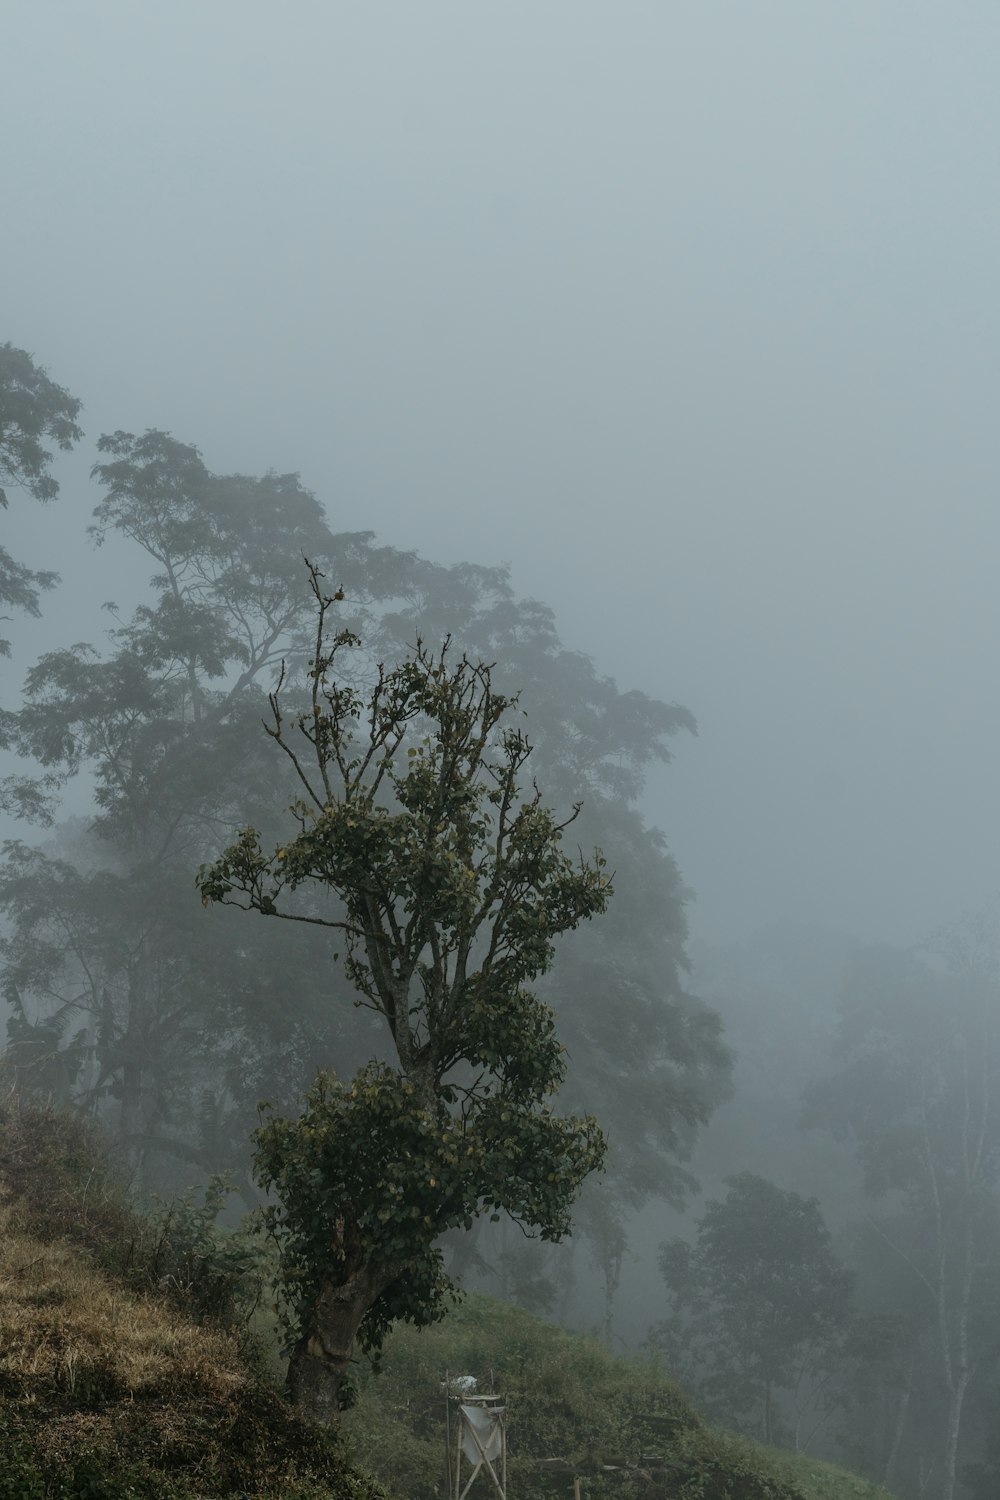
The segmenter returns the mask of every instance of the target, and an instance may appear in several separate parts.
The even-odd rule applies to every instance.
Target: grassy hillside
[[[380,1374],[362,1376],[359,1404],[345,1416],[344,1430],[358,1463],[378,1476],[393,1495],[413,1500],[438,1500],[445,1493],[442,1383],[445,1372],[477,1376],[480,1388],[504,1393],[508,1403],[511,1500],[571,1500],[574,1477],[580,1477],[583,1500],[637,1500],[662,1496],[677,1500],[889,1500],[886,1492],[843,1470],[800,1456],[763,1450],[750,1442],[705,1427],[682,1391],[656,1368],[612,1356],[599,1343],[541,1322],[526,1312],[479,1295],[469,1296],[441,1323],[423,1331],[397,1328],[386,1347]]]
[[[240,1496],[263,1500],[386,1500],[382,1484],[399,1500],[444,1500],[445,1456],[441,1384],[444,1374],[474,1374],[509,1398],[510,1500],[569,1500],[577,1477],[588,1500],[889,1500],[857,1477],[811,1460],[770,1452],[704,1426],[681,1390],[656,1369],[612,1357],[601,1346],[482,1296],[470,1296],[440,1324],[421,1332],[400,1327],[389,1341],[379,1376],[361,1366],[359,1403],[345,1418],[341,1441],[311,1426],[285,1404],[261,1351],[246,1339],[246,1261],[238,1234],[219,1245],[197,1213],[181,1208],[168,1221],[137,1217],[127,1206],[98,1135],[73,1117],[24,1106],[7,1096],[0,1114],[0,1500],[189,1500]],[[480,1483],[472,1500],[485,1500],[492,1490]]]
[[[259,1496],[277,1500],[380,1500],[381,1487],[350,1467],[337,1444],[299,1417],[258,1369],[240,1339],[222,1327],[201,1326],[189,1315],[195,1289],[188,1281],[164,1271],[164,1235],[130,1213],[102,1160],[99,1140],[81,1133],[79,1122],[7,1101],[0,1116],[0,1500],[187,1500],[191,1497]]]

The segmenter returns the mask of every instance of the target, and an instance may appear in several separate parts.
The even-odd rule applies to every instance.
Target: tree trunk
[[[309,1314],[305,1328],[291,1355],[287,1375],[287,1389],[292,1402],[316,1421],[335,1424],[339,1416],[341,1390],[347,1382],[358,1329],[365,1313],[379,1295],[400,1273],[402,1265],[380,1266],[366,1265],[341,1282],[324,1281]]]
[[[132,1183],[141,1198],[145,1196],[147,1185],[145,1178],[145,1138],[148,1132],[150,1101],[144,1086],[144,1069],[139,1061],[127,1056],[122,1068],[122,1089],[119,1122],[119,1131],[124,1158],[130,1172]]]
[[[968,1334],[973,1277],[973,1227],[967,1208],[963,1239],[963,1262],[958,1304],[955,1315],[956,1327],[956,1352],[954,1360],[947,1360],[948,1371],[952,1375],[949,1407],[945,1439],[943,1500],[954,1500],[956,1483],[959,1444],[965,1395],[970,1380]]]
[[[961,1429],[964,1399],[968,1383],[968,1375],[963,1371],[950,1399],[946,1437],[944,1463],[945,1467],[944,1477],[943,1500],[953,1500],[955,1492],[959,1437]]]
[[[576,1254],[578,1241],[574,1235],[565,1242],[564,1260],[559,1279],[562,1287],[557,1318],[557,1322],[564,1326],[569,1326],[571,1305],[577,1285]]]
[[[912,1391],[913,1378],[916,1356],[912,1354],[909,1365],[906,1386],[902,1392],[898,1403],[891,1444],[885,1463],[881,1482],[885,1488],[889,1490],[894,1478],[896,1465],[907,1421],[909,1407]]]
[[[149,1186],[146,1180],[146,1141],[155,1105],[147,1085],[148,1060],[150,1055],[147,1028],[150,1005],[151,978],[148,939],[144,936],[129,964],[125,1022],[123,1032],[114,1050],[121,1069],[121,1096],[119,1132],[125,1159],[132,1177],[132,1184],[143,1199]]]

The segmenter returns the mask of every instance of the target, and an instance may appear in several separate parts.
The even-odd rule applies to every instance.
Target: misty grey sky
[[[691,920],[699,936],[727,939],[773,919],[819,920],[903,942],[997,893],[1000,711],[997,701],[1000,178],[1000,7],[910,0],[676,0],[341,3],[337,0],[6,0],[0,65],[2,338],[27,348],[84,402],[88,447],[102,430],[166,426],[220,470],[299,469],[339,525],[446,560],[510,561],[516,587],[555,606],[563,636],[621,682],[689,705],[702,731],[652,783],[648,803],[698,896]],[[124,592],[79,540],[95,498],[75,466],[59,506],[35,513],[16,501],[4,522],[14,554],[65,575],[41,622],[16,632],[21,666],[42,647],[98,631],[93,604]]]

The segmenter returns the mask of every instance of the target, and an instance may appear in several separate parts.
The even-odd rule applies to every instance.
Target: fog
[[[993,491],[996,450],[997,110],[992,63],[1000,22],[992,7],[644,4],[323,5],[67,4],[57,10],[16,2],[7,8],[3,100],[7,220],[2,251],[6,333],[84,400],[86,432],[164,426],[222,469],[300,471],[335,522],[442,560],[510,561],[517,589],[554,605],[564,638],[622,681],[691,707],[701,730],[649,792],[693,892],[695,931],[720,940],[788,915],[906,941],[996,890],[993,646],[998,527]],[[71,623],[101,574],[75,540],[92,500],[81,488],[38,516],[13,512],[39,560],[65,574],[45,614]]]
[[[68,0],[57,7],[7,0],[0,91],[4,217],[0,338],[26,350],[83,403],[84,443],[56,464],[63,492],[46,508],[12,494],[5,534],[17,559],[62,574],[38,618],[11,622],[12,658],[0,664],[2,704],[13,707],[25,669],[43,651],[105,630],[104,600],[130,608],[144,596],[146,574],[119,540],[93,551],[84,534],[99,494],[87,476],[101,432],[167,429],[219,473],[299,473],[337,531],[360,531],[439,563],[509,564],[514,592],[552,606],[562,641],[619,684],[692,711],[699,731],[672,740],[673,762],[649,773],[641,810],[665,835],[687,890],[695,991],[722,1014],[736,1055],[736,1095],[701,1136],[692,1168],[712,1193],[735,1171],[766,1172],[791,1190],[820,1194],[835,1232],[846,1234],[858,1207],[861,1170],[832,1138],[796,1135],[802,1088],[830,1059],[841,982],[868,943],[907,947],[997,900],[1000,700],[994,690],[1000,551],[998,452],[1000,169],[1000,12],[990,4],[663,0],[385,4]],[[639,1227],[644,1254],[623,1280],[617,1336],[641,1342],[658,1238],[693,1224],[655,1203]],[[85,813],[86,785],[66,805]]]

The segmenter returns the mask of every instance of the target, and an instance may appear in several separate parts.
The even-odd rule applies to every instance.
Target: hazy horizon
[[[99,630],[98,603],[121,592],[103,556],[80,551],[96,492],[82,481],[100,431],[162,427],[199,446],[214,470],[299,470],[340,529],[362,529],[440,561],[510,562],[515,589],[553,605],[566,646],[590,653],[603,673],[693,710],[701,734],[677,740],[675,765],[652,775],[645,803],[696,895],[691,926],[702,941],[732,941],[769,922],[822,923],[901,943],[996,896],[997,700],[986,693],[996,621],[995,389],[998,111],[993,75],[1000,16],[992,7],[633,4],[468,5],[192,4],[73,3],[8,6],[3,111],[7,139],[4,338],[27,349],[84,404],[85,442],[58,505],[43,510],[15,495],[5,523],[15,554],[64,574],[40,621],[17,622],[15,664],[4,667],[7,701],[39,649]]]

